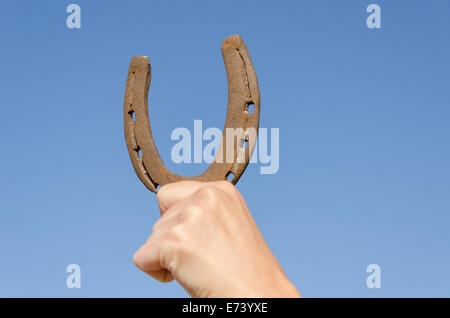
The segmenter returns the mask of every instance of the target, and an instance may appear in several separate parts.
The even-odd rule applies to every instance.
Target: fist
[[[175,280],[193,297],[299,297],[300,295],[294,286],[287,278],[281,266],[270,250],[255,223],[242,196],[232,184],[226,181],[206,183],[191,181],[184,181],[163,186],[157,194],[161,217],[153,226],[151,235],[146,242],[134,255],[134,262],[137,267],[159,281],[164,282]]]

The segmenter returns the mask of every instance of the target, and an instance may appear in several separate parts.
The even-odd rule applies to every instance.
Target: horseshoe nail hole
[[[232,181],[234,178],[234,174],[232,172],[228,172],[228,174],[226,176],[227,181],[232,182]]]
[[[133,111],[129,111],[128,113],[130,116],[133,122],[135,122],[135,112]]]
[[[246,112],[249,114],[253,114],[254,112],[254,108],[255,108],[253,103],[249,103],[247,106]]]
[[[242,150],[243,148],[245,151],[248,146],[248,141],[247,140],[243,140],[242,146]]]

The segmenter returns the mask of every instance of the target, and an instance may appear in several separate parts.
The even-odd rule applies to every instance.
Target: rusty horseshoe
[[[148,110],[148,93],[151,77],[151,68],[149,59],[145,56],[134,56],[130,63],[126,85],[124,104],[124,123],[125,137],[128,150],[134,169],[139,178],[150,191],[156,193],[159,186],[183,180],[212,181],[229,180],[235,185],[246,169],[255,146],[259,127],[260,105],[260,93],[256,74],[246,46],[244,42],[239,35],[234,35],[222,40],[222,53],[227,74],[228,86],[228,103],[226,120],[222,135],[221,143],[212,163],[202,174],[191,177],[187,177],[172,173],[165,166],[158,152],[152,135]],[[241,138],[237,135],[227,138],[230,130],[226,128],[240,129],[244,131],[253,130],[256,135],[252,139],[246,132]],[[224,159],[227,153],[233,150],[229,161]],[[255,111],[248,111],[251,105]],[[245,154],[244,159],[238,154]],[[248,144],[244,150],[244,143]]]

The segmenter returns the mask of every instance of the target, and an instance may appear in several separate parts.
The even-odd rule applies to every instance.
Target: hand
[[[252,217],[242,196],[230,182],[224,181],[207,183],[190,181],[184,181],[166,185],[159,190],[157,195],[161,216],[154,225],[150,236],[147,241],[134,255],[134,262],[137,267],[161,282],[168,282],[174,279],[193,297],[301,297],[295,287],[287,278],[281,266],[267,245]]]

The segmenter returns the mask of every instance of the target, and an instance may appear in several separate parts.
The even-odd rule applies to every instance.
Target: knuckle
[[[220,190],[215,187],[210,185],[206,185],[198,189],[193,195],[194,200],[206,206],[210,206],[215,204],[220,196]]]
[[[201,219],[201,218],[204,214],[204,208],[197,204],[191,204],[187,206],[181,211],[181,217],[183,221],[189,220],[190,221],[194,220],[195,221]]]
[[[218,181],[216,185],[226,193],[230,195],[236,195],[238,191],[234,185],[231,182],[227,181]]]
[[[183,225],[179,224],[171,228],[167,233],[167,239],[166,244],[170,242],[173,243],[178,243],[185,242],[187,239],[187,235],[185,227]],[[176,246],[180,244],[175,245],[175,246]],[[170,245],[173,246],[174,246],[174,245]]]

